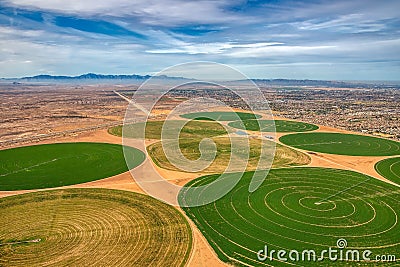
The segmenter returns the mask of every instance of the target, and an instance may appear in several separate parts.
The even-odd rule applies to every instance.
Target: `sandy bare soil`
[[[188,262],[188,266],[205,267],[213,266],[214,267],[225,266],[229,266],[229,265],[219,260],[219,259],[213,250],[204,237],[197,228],[194,223],[187,218],[190,223],[191,227],[193,231],[193,242],[192,255]]]

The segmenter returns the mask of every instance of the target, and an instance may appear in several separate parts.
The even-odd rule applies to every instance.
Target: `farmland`
[[[246,112],[232,112],[224,111],[226,112],[220,111],[221,112],[215,111],[211,112],[199,112],[184,114],[180,116],[187,119],[199,120],[203,120],[224,121],[231,121],[242,120],[257,119],[262,117],[260,115]]]
[[[7,266],[112,266],[141,266],[158,265],[183,266],[188,259],[191,248],[192,240],[190,227],[182,215],[176,209],[150,197],[140,194],[115,190],[99,189],[70,189],[31,193],[0,199],[0,266]]]
[[[400,185],[400,158],[398,157],[396,158],[389,158],[378,162],[375,166],[375,168],[379,174],[391,181],[392,181]]]
[[[225,134],[228,132],[223,126],[216,122],[190,121],[188,122],[184,121],[172,120],[168,120],[166,126],[167,131],[173,133],[178,133],[180,138],[189,138],[212,137]],[[162,139],[162,132],[164,125],[165,121],[148,121],[147,123],[142,122],[120,126],[113,127],[108,130],[110,134],[127,138],[150,139]]]
[[[247,138],[235,137],[230,138],[226,137],[216,137],[212,139],[216,146],[216,154],[214,159],[214,150],[205,150],[202,154],[199,148],[200,139],[180,139],[179,146],[182,153],[187,159],[194,161],[198,159],[202,156],[211,162],[210,166],[200,172],[207,173],[221,173],[227,168],[231,160],[235,163],[238,169],[236,171],[242,170],[242,165],[246,171],[266,168],[270,166],[258,166],[258,162],[271,162],[273,158],[273,167],[280,167],[306,165],[310,163],[310,159],[308,155],[288,147],[273,143],[272,141],[267,140],[253,139],[247,140]],[[164,140],[165,141],[154,143],[147,148],[149,154],[152,159],[159,167],[171,170],[179,170],[170,161],[177,161],[174,144]],[[232,143],[236,144],[235,149],[231,148]],[[165,155],[168,154],[169,158]]]
[[[56,187],[88,182],[105,178],[128,171],[124,157],[124,152],[132,159],[136,166],[143,162],[145,154],[136,148],[126,147],[124,151],[121,145],[101,143],[81,143],[67,143],[51,144],[23,147],[5,150],[0,151],[0,190],[9,190],[36,189]]]
[[[245,120],[243,121],[238,121],[230,122],[228,125],[235,128],[253,131],[270,132],[304,132],[316,130],[318,129],[318,126],[312,124],[301,122],[292,121],[284,120]]]
[[[332,154],[356,156],[385,156],[400,155],[400,143],[395,141],[375,137],[352,134],[330,133],[316,132],[318,133],[302,133],[285,135],[280,138],[280,141],[285,144],[299,149]]]
[[[222,260],[231,264],[242,265],[260,265],[289,266],[295,262],[274,260],[268,257],[265,262],[259,261],[256,253],[267,245],[270,250],[314,250],[319,252],[330,247],[336,247],[337,239],[346,239],[349,247],[372,250],[374,254],[385,253],[394,254],[399,251],[400,226],[397,219],[400,208],[397,196],[399,189],[391,185],[356,172],[334,169],[305,167],[299,168],[275,169],[271,170],[260,188],[254,192],[248,192],[249,185],[253,172],[244,173],[238,184],[227,194],[215,202],[200,207],[184,207],[186,214],[192,219]],[[207,196],[207,189],[201,192],[197,191],[196,187],[218,180],[219,175],[211,175],[201,177],[189,183],[180,193],[180,203],[184,206],[186,202],[200,201]],[[320,266],[330,263],[326,256],[322,260],[305,262],[306,266]],[[337,261],[334,266],[351,266],[351,262]],[[375,262],[363,262],[364,265],[375,266]],[[215,189],[209,188],[210,192]]]

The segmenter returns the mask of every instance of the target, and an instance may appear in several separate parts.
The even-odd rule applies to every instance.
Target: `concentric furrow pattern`
[[[315,125],[302,122],[282,120],[246,120],[244,121],[240,121],[230,122],[228,125],[235,128],[248,130],[252,131],[271,132],[304,132],[316,130],[320,127]]]
[[[351,262],[342,261],[332,263],[327,258],[322,262],[258,261],[256,253],[267,245],[270,250],[296,250],[300,251],[314,249],[317,253],[330,247],[336,247],[336,241],[341,238],[347,239],[348,247],[362,250],[369,249],[374,254],[397,254],[400,250],[400,225],[398,221],[400,206],[399,199],[400,189],[370,177],[354,172],[334,169],[311,168],[272,169],[267,178],[259,189],[252,193],[247,192],[252,173],[246,173],[234,189],[228,194],[214,203],[201,207],[183,208],[204,234],[222,260],[237,264],[286,266],[294,264],[300,266],[335,266],[352,265]],[[181,191],[180,198],[181,203],[197,197],[201,202],[202,196],[207,194],[207,189],[202,191],[192,190],[188,187]],[[191,182],[188,186],[206,185],[218,176],[203,176]],[[360,262],[364,265],[374,266],[375,262]]]
[[[13,197],[4,198],[0,200],[0,266],[181,266],[187,261],[191,246],[191,230],[183,217],[176,209],[150,197],[134,193],[120,191],[100,189],[71,189],[34,193]],[[41,241],[37,242],[16,243],[37,239]]]
[[[217,111],[215,112],[197,112],[185,114],[184,114],[180,116],[187,119],[196,120],[204,120],[223,121],[235,121],[239,119],[242,120],[256,119],[261,118],[261,115],[245,112],[241,112]]]
[[[400,157],[395,157],[397,158],[389,158],[378,162],[375,166],[375,168],[379,174],[388,179],[400,185]]]
[[[299,149],[332,154],[358,156],[383,156],[400,155],[400,143],[395,141],[375,137],[351,134],[329,133],[316,132],[314,133],[302,133],[285,135],[280,138],[280,141],[285,144]]]
[[[244,169],[243,166],[249,171],[265,168],[267,166],[258,166],[259,162],[265,162],[271,160],[273,167],[281,167],[307,165],[312,161],[308,155],[292,148],[274,143],[268,140],[250,139],[249,140],[238,137],[217,137],[212,139],[216,145],[216,158],[210,160],[211,165],[200,171],[203,173],[221,173],[225,171],[230,163],[235,162],[234,166],[229,168],[233,171],[239,172]],[[174,156],[176,148],[165,141],[152,144],[147,147],[148,154],[159,167],[171,170],[176,170],[183,171],[172,164],[173,160],[177,162]],[[201,153],[199,149],[199,144],[201,140],[197,139],[180,139],[180,148],[184,156],[191,160],[196,160],[202,155],[212,155],[213,150],[204,151]],[[237,148],[236,150],[231,149],[233,142]],[[249,153],[247,156],[246,149],[249,146]],[[268,159],[265,155],[269,156],[272,158]]]

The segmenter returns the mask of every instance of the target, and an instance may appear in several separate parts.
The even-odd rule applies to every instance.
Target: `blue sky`
[[[213,61],[233,66],[252,78],[285,78],[351,80],[400,80],[400,1],[357,0],[353,1],[276,1],[202,0],[196,1],[166,0],[0,0],[0,77],[16,77],[40,74],[67,75],[77,75],[89,72],[108,74],[152,74],[172,65],[192,61]]]

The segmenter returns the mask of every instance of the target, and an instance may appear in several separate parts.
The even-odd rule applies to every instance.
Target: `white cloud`
[[[78,38],[56,33],[47,33],[44,31],[31,31],[15,29],[7,27],[0,27],[0,67],[2,71],[1,77],[16,77],[41,74],[55,74],[76,75],[88,72],[108,73],[108,70],[115,69],[112,73],[118,73],[122,69],[128,73],[133,73],[132,68],[141,64],[137,61],[147,61],[141,56],[143,48],[141,45],[127,43],[106,43],[100,44],[94,40],[92,43],[84,42]],[[58,40],[58,42],[54,42],[50,40]]]
[[[312,45],[277,45],[253,48],[241,48],[233,49],[224,55],[235,58],[252,58],[256,59],[269,58],[279,59],[279,62],[293,62],[293,60],[303,60],[307,57],[309,62],[318,61],[322,63],[327,62],[357,62],[382,61],[396,61],[400,60],[400,38],[396,38],[388,40],[378,40],[373,37],[368,39],[362,39],[331,41],[319,42]]]
[[[160,54],[172,54],[176,53],[191,54],[221,54],[233,49],[237,48],[241,48],[254,49],[283,44],[283,43],[274,42],[270,42],[252,43],[247,44],[229,43],[231,42],[224,43],[220,43],[207,43],[195,44],[183,43],[175,48],[158,49],[150,50],[145,51],[149,53]]]
[[[334,19],[321,21],[321,19],[316,19],[299,22],[292,23],[290,24],[302,30],[317,30],[330,29],[334,31],[350,32],[354,33],[367,32],[373,32],[380,31],[385,29],[385,23],[379,23],[366,17],[365,15],[356,13],[354,14],[343,15]]]
[[[195,1],[177,0],[134,0],[104,0],[100,1],[96,0],[71,0],[67,1],[63,0],[6,0],[5,2],[13,6],[60,12],[65,13],[92,16],[92,15],[121,17],[126,16],[130,16],[138,18],[143,23],[153,25],[179,25],[187,23],[203,24],[220,23],[230,22],[228,23],[243,22],[245,18],[249,22],[253,19],[249,16],[237,16],[232,13],[226,11],[225,7],[235,4],[235,1],[224,0],[220,1],[204,0]]]
[[[318,55],[324,52],[324,51],[328,51],[333,49],[336,47],[333,45],[305,46],[295,45],[277,45],[275,46],[268,46],[253,48],[247,48],[237,49],[229,53],[228,52],[228,56],[239,58],[257,58],[290,56],[309,55]]]
[[[361,0],[357,1],[339,0],[332,1],[328,0],[312,1],[314,2],[289,0],[283,3],[275,4],[265,4],[266,9],[271,12],[270,17],[273,20],[277,22],[288,21],[299,21],[315,19],[323,19],[330,20],[342,16],[350,15],[354,13],[362,15],[371,20],[380,20],[398,18],[400,13],[400,2],[397,0],[387,0],[383,1],[369,0]]]
[[[0,26],[0,36],[3,38],[7,38],[8,36],[12,36],[37,37],[42,35],[45,34],[45,31],[41,30],[27,30],[17,29],[12,27],[4,26]]]

